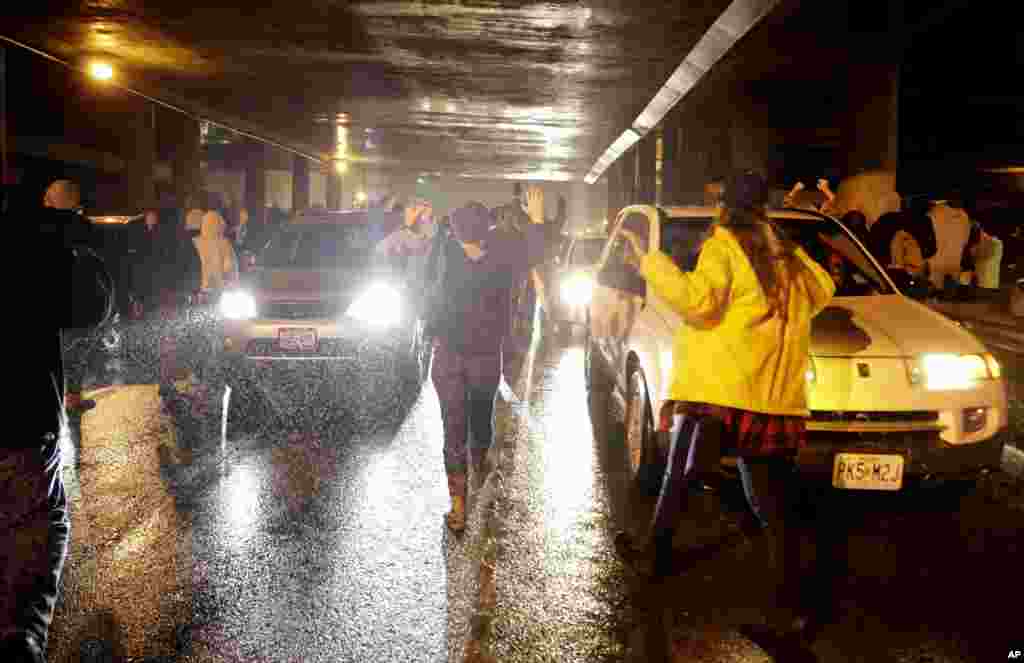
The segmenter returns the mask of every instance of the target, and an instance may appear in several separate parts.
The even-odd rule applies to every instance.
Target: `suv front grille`
[[[306,319],[330,319],[336,317],[340,314],[340,308],[336,303],[323,301],[310,301],[308,302],[270,302],[261,307],[261,317],[273,319],[301,320]]]
[[[934,411],[811,411],[810,421],[817,422],[857,422],[880,423],[886,422],[899,423],[937,422],[939,418],[938,412]]]

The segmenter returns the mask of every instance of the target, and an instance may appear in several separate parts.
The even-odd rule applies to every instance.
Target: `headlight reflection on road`
[[[551,380],[545,404],[545,440],[553,441],[542,445],[545,477],[544,489],[548,494],[545,524],[550,535],[572,539],[575,535],[573,531],[580,518],[591,510],[593,499],[594,473],[594,447],[586,398],[580,396],[584,391],[583,351],[581,347],[574,347],[566,350]]]
[[[401,320],[402,306],[402,298],[397,289],[385,283],[374,283],[361,293],[349,307],[347,315],[380,328],[392,327]]]
[[[244,546],[247,539],[251,536],[259,518],[260,497],[262,480],[258,468],[249,463],[242,462],[232,466],[228,475],[222,478],[219,493],[220,502],[219,507],[226,529],[224,540],[233,545]]]

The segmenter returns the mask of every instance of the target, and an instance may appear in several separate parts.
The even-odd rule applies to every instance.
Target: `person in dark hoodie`
[[[493,420],[494,404],[502,373],[502,347],[511,312],[510,299],[513,289],[531,269],[543,260],[546,237],[543,218],[533,219],[525,227],[511,228],[498,225],[494,214],[480,203],[471,203],[450,213],[448,225],[439,231],[427,270],[428,278],[439,285],[430,307],[429,326],[435,345],[432,379],[440,400],[444,435],[444,458],[452,508],[446,519],[449,528],[457,533],[465,530],[468,469],[472,469],[475,483],[480,485],[488,472],[486,457],[493,440]]]
[[[42,365],[23,371],[17,404],[22,425],[0,440],[0,567],[0,659],[6,663],[43,663],[70,535],[67,501],[61,474],[62,462],[59,439],[68,422],[64,404],[64,364],[61,337],[72,329],[96,329],[107,323],[113,315],[113,281],[102,260],[90,247],[90,224],[74,211],[49,209],[36,211],[36,218],[11,220],[6,226],[21,228],[31,263],[48,266],[43,278],[31,288],[15,289],[15,309],[34,312],[34,328],[20,340],[25,357],[38,358]]]
[[[145,225],[133,271],[132,286],[142,304],[144,319],[134,330],[144,343],[156,343],[156,354],[159,358],[159,393],[165,398],[173,393],[173,380],[177,367],[177,347],[185,329],[183,324],[189,300],[199,289],[201,278],[201,262],[192,238],[187,235],[187,230],[178,219],[175,209],[147,212]],[[152,349],[143,356],[151,357]]]

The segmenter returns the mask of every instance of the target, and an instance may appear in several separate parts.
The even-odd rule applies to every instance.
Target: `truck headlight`
[[[256,315],[256,302],[254,297],[249,293],[239,290],[230,290],[224,292],[221,297],[219,308],[222,316],[227,319],[238,320],[253,319]]]
[[[402,298],[400,292],[390,284],[378,282],[370,285],[354,300],[347,310],[346,315],[380,328],[395,326],[401,319],[402,311]]]
[[[920,359],[921,371],[924,377],[926,388],[930,390],[961,390],[973,388],[979,381],[998,378],[1001,374],[1001,369],[996,359],[990,353],[958,355],[954,354],[937,353],[923,355]]]
[[[576,272],[565,277],[561,284],[561,294],[564,301],[571,306],[584,306],[590,303],[592,298],[594,282],[593,277],[589,274],[580,272]]]

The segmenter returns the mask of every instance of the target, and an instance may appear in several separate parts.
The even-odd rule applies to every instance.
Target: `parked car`
[[[775,209],[768,214],[777,225],[835,276],[838,288],[834,300],[813,322],[809,369],[806,377],[809,403],[808,446],[798,456],[798,466],[807,478],[828,477],[837,489],[898,490],[921,478],[970,478],[999,465],[1008,425],[1007,388],[997,361],[975,337],[954,322],[904,294],[858,240],[835,219],[813,212]],[[641,233],[687,271],[695,268],[701,241],[717,214],[714,208],[631,206],[619,213],[599,262],[586,342],[586,380],[591,388],[609,388],[625,400],[627,449],[631,471],[643,485],[659,482],[668,450],[672,403],[668,397],[675,331],[684,321],[648,289],[639,274],[624,262],[627,253],[621,231],[624,226]],[[818,235],[829,237],[831,249]]]
[[[560,257],[555,273],[556,279],[555,322],[568,324],[570,333],[573,327],[584,327],[587,323],[587,308],[593,293],[594,281],[594,270],[606,241],[606,237],[602,235],[577,235],[570,238],[564,255]]]
[[[429,367],[430,351],[423,339],[424,328],[415,287],[398,269],[378,263],[373,254],[374,243],[380,239],[379,229],[366,211],[309,211],[278,228],[259,253],[252,268],[243,275],[240,287],[224,292],[219,304],[223,327],[223,344],[218,354],[219,372],[234,390],[258,390],[288,407],[308,403],[311,396],[318,395],[337,400],[354,399],[373,392],[373,387],[382,382],[404,386],[414,382],[417,388],[425,380]]]

